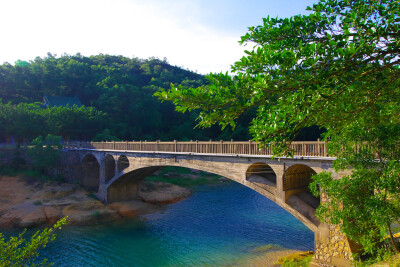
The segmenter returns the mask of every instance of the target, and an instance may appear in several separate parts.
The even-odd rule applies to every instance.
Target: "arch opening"
[[[117,164],[117,171],[120,172],[129,167],[130,163],[129,164],[129,160],[125,155],[121,155],[118,159]]]
[[[83,158],[82,163],[82,175],[81,182],[82,186],[92,190],[98,191],[100,180],[100,165],[97,160],[95,156],[91,154],[88,154]]]
[[[252,164],[247,170],[246,173],[246,180],[250,182],[264,185],[276,187],[276,174],[271,167],[267,164],[262,162]]]
[[[176,185],[183,187],[211,182],[224,181],[220,175],[202,170],[193,169],[185,167],[171,166],[148,166],[127,172],[111,182],[107,189],[107,198],[108,202],[132,200],[139,199],[139,189],[145,192],[149,189],[153,190],[155,183],[161,182]],[[163,187],[163,184],[159,184],[155,187]],[[156,171],[157,175],[153,175]]]
[[[107,184],[114,176],[115,174],[115,168],[116,170],[115,164],[115,160],[113,156],[109,154],[105,156],[105,179]]]
[[[190,180],[190,174],[186,179],[183,177],[177,176],[168,172],[169,168],[177,168],[181,170],[187,170],[191,168],[184,166],[175,166],[165,164],[167,165],[144,166],[137,169],[132,169],[118,177],[113,178],[107,187],[107,201],[110,203],[118,201],[140,200],[139,194],[139,190],[141,190],[140,183],[148,177],[150,181],[152,180],[150,176],[155,172],[163,168],[162,173],[166,172],[169,177],[163,177],[166,178],[183,178],[182,180]],[[205,169],[196,167],[196,169],[192,169],[193,173],[202,172],[217,176],[221,179],[223,177],[242,184],[252,189],[273,201],[304,223],[310,230],[315,231],[317,226],[319,225],[319,220],[314,216],[315,220],[310,216],[305,215],[304,213],[292,207],[285,202],[280,204],[276,201],[274,194],[277,190],[276,185],[277,175],[264,177],[262,179],[268,179],[269,184],[274,184],[274,186],[269,186],[271,195],[265,193],[269,190],[265,190],[266,185],[251,185],[252,182],[244,181],[241,178],[234,175],[223,175],[227,174],[225,170],[211,169],[207,165]],[[246,171],[246,178],[248,178],[258,170],[264,171],[265,173],[267,169],[270,175],[273,170],[268,164],[260,163],[253,166]],[[312,215],[316,214],[314,208],[312,214]],[[161,179],[167,182],[171,182],[166,179]],[[181,176],[187,175],[186,173]],[[161,173],[157,173],[158,176]]]
[[[320,205],[320,198],[313,195],[309,189],[309,185],[312,181],[312,176],[317,173],[310,167],[306,165],[300,164],[296,164],[289,167],[285,172],[283,178],[283,190],[285,193],[285,202],[290,206],[298,211],[313,222],[315,225],[319,225],[319,220],[316,218],[315,213],[316,208]]]

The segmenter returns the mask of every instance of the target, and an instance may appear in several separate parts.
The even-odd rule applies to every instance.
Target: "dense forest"
[[[217,126],[206,129],[196,128],[198,111],[181,113],[175,111],[175,106],[169,102],[162,102],[152,95],[161,89],[169,89],[173,83],[188,87],[196,87],[207,85],[208,81],[205,76],[169,64],[166,59],[162,60],[156,58],[144,59],[99,54],[95,56],[86,57],[79,54],[57,56],[49,54],[44,58],[37,57],[30,62],[19,60],[14,64],[6,63],[0,65],[0,142],[9,141],[12,136],[18,142],[31,140],[39,135],[44,136],[48,134],[59,135],[65,139],[76,140],[195,140],[250,140],[248,127],[255,111],[251,110],[239,118],[237,126],[234,131],[228,127],[222,130]],[[44,108],[42,104],[44,95],[57,96],[77,96],[85,107],[58,107]],[[315,140],[320,135],[317,128],[306,131],[299,136],[298,140]]]
[[[234,133],[229,129],[222,131],[217,126],[207,130],[195,128],[197,115],[188,112],[184,114],[176,112],[174,106],[170,103],[162,103],[152,95],[161,88],[170,88],[171,83],[194,87],[205,85],[207,81],[204,76],[169,64],[166,59],[162,60],[155,58],[146,59],[130,58],[121,56],[99,55],[87,57],[80,55],[64,55],[60,57],[49,54],[44,58],[37,57],[34,61],[17,61],[14,65],[7,63],[0,65],[0,121],[0,139],[4,141],[7,136],[14,136],[17,140],[30,139],[40,134],[45,135],[49,133],[61,135],[67,139],[79,139],[89,140],[95,138],[102,139],[141,140],[195,140],[222,139],[249,140],[245,117]],[[46,111],[40,106],[44,95],[63,96],[77,96],[87,108],[50,108]]]

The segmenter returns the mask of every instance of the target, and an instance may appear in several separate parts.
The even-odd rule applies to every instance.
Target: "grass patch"
[[[42,202],[39,200],[37,200],[32,203],[35,205],[42,205]]]
[[[26,170],[22,172],[22,176],[25,178],[33,178],[39,181],[53,181],[56,180],[51,178],[51,177],[44,175],[40,172],[35,170]]]
[[[219,178],[214,178],[202,177],[194,178],[194,179],[186,177],[174,176],[172,173],[171,176],[167,177],[163,176],[150,176],[145,179],[148,181],[158,181],[173,184],[178,186],[187,187],[200,185],[216,183],[217,182]]]
[[[20,174],[24,172],[22,170],[18,170],[14,168],[7,166],[0,166],[0,175],[3,175],[13,177],[20,175]]]
[[[89,197],[95,200],[99,200],[97,196],[93,193],[89,193],[91,194],[88,194],[88,198]]]
[[[311,250],[307,252],[299,252],[283,257],[279,259],[278,260],[277,264],[280,264],[285,267],[307,267],[311,261],[314,254]]]
[[[99,211],[96,211],[92,213],[92,216],[97,219],[101,216],[100,215]]]
[[[194,171],[188,168],[169,166],[164,168],[157,172],[157,175],[153,175],[146,177],[146,181],[156,181],[168,183],[173,184],[178,186],[187,187],[202,185],[207,184],[214,184],[218,182],[221,177],[218,175],[201,171]]]
[[[258,247],[252,250],[254,251],[252,252],[261,253],[267,252],[273,250],[277,250],[282,249],[282,247],[278,245],[274,244],[269,244],[267,245]]]
[[[65,180],[64,176],[58,175],[53,178],[43,174],[39,171],[25,168],[16,168],[8,166],[0,166],[0,175],[4,176],[15,177],[19,176],[26,179],[30,179],[33,178],[34,180],[41,181],[46,181],[44,182],[51,181],[64,182]]]
[[[188,168],[180,167],[168,166],[158,171],[163,175],[168,173],[183,174],[192,174],[192,170]]]

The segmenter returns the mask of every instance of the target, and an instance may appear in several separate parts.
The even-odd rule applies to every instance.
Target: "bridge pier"
[[[352,253],[357,251],[352,248],[349,241],[345,235],[340,231],[340,226],[328,224],[323,222],[318,228],[318,230],[315,234],[315,255],[312,261],[309,266],[339,266],[341,267],[352,266]]]
[[[106,180],[105,174],[106,176],[106,166],[104,163],[105,159],[104,158],[104,154],[100,154],[99,157],[100,164],[99,173],[99,190],[97,194],[97,196],[102,202],[107,203],[107,199],[106,197],[107,193]]]
[[[337,266],[344,267],[353,265],[352,262],[353,258],[352,254],[360,251],[361,247],[350,240],[340,231],[340,226],[326,223],[321,223],[318,228],[318,231],[315,232],[315,256],[309,266],[322,266],[326,265],[331,266]],[[321,202],[326,203],[329,199],[326,194],[321,194]]]

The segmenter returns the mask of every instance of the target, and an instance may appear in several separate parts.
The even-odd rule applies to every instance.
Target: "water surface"
[[[275,244],[285,248],[303,250],[313,250],[314,244],[314,235],[310,230],[294,217],[271,201],[259,194],[237,183],[230,182],[219,185],[198,186],[192,196],[178,203],[170,205],[163,211],[153,214],[143,216],[139,219],[133,220],[126,220],[114,223],[79,227],[75,226],[65,227],[58,235],[57,239],[42,251],[41,255],[47,258],[57,266],[147,266],[151,267],[164,266],[218,266],[230,264],[252,252],[255,248],[269,244]]]

